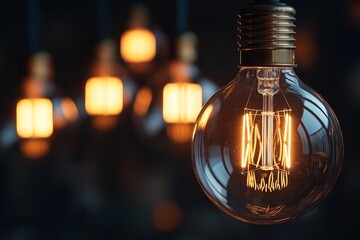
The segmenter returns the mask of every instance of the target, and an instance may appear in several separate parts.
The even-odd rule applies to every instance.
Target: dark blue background
[[[14,148],[2,150],[0,157],[0,238],[13,240],[24,239],[326,239],[356,239],[360,198],[359,129],[360,96],[360,12],[359,1],[324,1],[305,0],[301,1],[284,1],[297,9],[297,29],[310,34],[310,41],[315,50],[310,52],[315,55],[302,58],[296,71],[302,81],[320,93],[333,108],[342,126],[345,144],[345,156],[343,170],[337,183],[327,198],[311,212],[293,222],[272,226],[256,226],[237,221],[217,209],[203,194],[192,173],[190,158],[172,161],[143,147],[130,128],[121,126],[110,133],[100,134],[93,131],[87,119],[77,126],[58,133],[53,141],[54,148],[48,157],[39,162],[28,161]],[[84,85],[92,60],[94,48],[102,36],[118,39],[124,28],[129,8],[137,1],[109,1],[110,6],[107,16],[99,27],[97,2],[93,0],[39,1],[39,29],[28,29],[27,1],[0,1],[0,119],[3,124],[14,115],[15,102],[21,94],[20,83],[26,73],[26,61],[35,48],[30,44],[28,31],[38,33],[37,50],[46,50],[54,57],[55,83],[63,94],[76,98],[81,98]],[[189,1],[186,29],[196,33],[199,39],[198,64],[204,74],[222,87],[236,75],[239,59],[237,49],[237,9],[250,1],[229,1]],[[153,23],[161,29],[172,41],[177,37],[176,1],[142,1],[149,7]],[[155,229],[152,222],[153,200],[170,200],[177,203],[183,215],[182,221],[174,231],[164,232]],[[299,48],[308,41],[298,43]]]

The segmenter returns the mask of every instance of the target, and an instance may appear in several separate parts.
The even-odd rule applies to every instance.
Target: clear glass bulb
[[[337,119],[331,108],[321,96],[298,79],[292,68],[260,67],[241,67],[235,79],[216,93],[204,106],[196,122],[193,137],[193,165],[198,180],[205,193],[215,205],[225,212],[238,219],[246,222],[260,224],[270,224],[279,223],[291,220],[304,214],[325,198],[333,187],[341,170],[343,158],[343,140],[341,130]]]

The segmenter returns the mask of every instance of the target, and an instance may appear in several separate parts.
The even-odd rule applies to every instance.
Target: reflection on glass
[[[200,184],[208,197],[221,209],[237,219],[248,222],[260,224],[268,224],[284,222],[297,217],[308,211],[326,197],[334,185],[341,170],[343,154],[343,142],[340,127],[336,117],[327,103],[316,92],[305,85],[299,80],[291,68],[251,67],[242,67],[235,79],[214,95],[206,104],[200,113],[195,126],[193,141],[193,151],[194,169]]]

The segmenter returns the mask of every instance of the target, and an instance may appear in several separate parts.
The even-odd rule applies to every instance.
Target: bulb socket
[[[239,36],[240,66],[263,66],[286,67],[296,67],[295,60],[295,26],[294,22],[296,13],[293,7],[280,3],[274,4],[258,4],[245,6],[239,10]]]

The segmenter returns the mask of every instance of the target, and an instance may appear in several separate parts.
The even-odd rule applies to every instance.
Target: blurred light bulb
[[[170,62],[167,66],[165,70],[158,71],[153,78],[149,79],[148,85],[140,89],[136,97],[133,111],[136,128],[145,141],[150,143],[152,148],[167,153],[179,152],[189,154],[191,139],[194,123],[203,105],[215,91],[217,87],[213,82],[203,77],[194,62],[196,58],[195,43],[195,34],[186,33],[179,37],[178,51],[177,58]]]
[[[191,133],[193,129],[193,125],[203,105],[202,100],[202,89],[199,84],[189,83],[169,83],[165,85],[163,92],[163,115],[164,121],[168,124],[167,129],[167,133],[170,139],[176,142],[186,142],[191,140]]]
[[[123,106],[123,86],[122,82],[119,78],[115,77],[95,77],[90,79],[86,82],[85,93],[85,107],[86,111],[89,115],[93,117],[93,122],[95,126],[99,129],[104,130],[113,128],[117,124],[116,117],[122,112]]]
[[[199,84],[185,83],[170,83],[165,85],[163,92],[163,117],[166,123],[191,123],[195,122],[196,118],[202,107],[202,89]]]
[[[119,123],[119,114],[124,115],[124,112],[129,105],[131,105],[136,87],[134,83],[128,78],[127,72],[117,61],[117,48],[118,46],[113,39],[104,39],[99,44],[97,48],[95,61],[91,69],[90,77],[85,84],[85,112],[91,117],[91,121],[95,128],[100,131],[113,129]]]
[[[150,31],[146,29],[134,29],[126,31],[121,37],[120,44],[121,55],[125,62],[136,63],[149,62],[153,60],[156,54],[156,39],[154,34]]]
[[[45,138],[50,137],[53,131],[53,115],[52,104],[49,99],[22,99],[17,103],[16,114],[16,120],[17,132],[20,138]]]
[[[14,134],[20,137],[19,146],[20,151],[28,158],[39,158],[48,153],[51,147],[50,138],[54,131],[68,127],[75,123],[79,116],[78,108],[73,100],[69,97],[64,97],[55,89],[53,64],[51,55],[45,51],[39,51],[32,55],[28,62],[28,73],[21,85],[23,98],[17,103],[16,110],[16,121],[14,130]],[[72,131],[70,135],[74,140],[74,132]],[[61,146],[68,146],[67,141]],[[54,138],[55,141],[61,138]]]
[[[120,55],[132,79],[133,79],[138,83],[142,85],[160,68],[168,61],[170,55],[169,40],[165,33],[155,24],[151,22],[150,12],[147,6],[142,4],[135,4],[130,9],[128,18],[126,22],[126,26],[120,37]]]
[[[49,145],[48,138],[52,135],[53,131],[53,108],[52,103],[49,99],[41,98],[33,98],[31,99],[22,99],[18,101],[16,108],[16,128],[18,136],[23,140],[20,144],[20,149],[24,155],[30,158],[38,158],[44,156],[48,152],[50,147]]]
[[[127,30],[121,35],[120,40],[120,52],[121,56],[125,62],[133,64],[148,63],[154,59],[157,51],[156,46],[157,45],[156,38],[153,32],[149,30],[150,20],[149,12],[148,8],[144,5],[134,5],[131,9],[129,18],[127,22]]]
[[[123,87],[122,83],[120,79],[115,77],[95,77],[89,79],[86,84],[85,101],[85,109],[89,115],[117,115],[121,113],[123,106]]]
[[[47,51],[41,51],[34,54],[31,58],[28,64],[29,66],[29,75],[27,76],[22,84],[23,93],[25,98],[50,98],[53,105],[53,121],[54,129],[62,129],[68,125],[68,124],[76,122],[78,113],[78,110],[73,100],[69,97],[64,97],[59,94],[54,82],[54,73],[52,65],[52,57]],[[73,115],[73,119],[69,119],[64,115],[67,114],[63,111],[67,111],[68,115],[70,110]]]
[[[65,119],[69,122],[74,122],[78,119],[79,115],[77,107],[75,103],[71,98],[67,97],[65,97],[61,102],[61,109]]]
[[[337,119],[331,108],[320,95],[300,81],[293,70],[295,45],[293,26],[295,10],[284,4],[266,4],[264,5],[250,5],[240,10],[240,38],[241,66],[236,78],[220,90],[205,104],[196,122],[193,138],[193,165],[198,180],[206,195],[222,210],[237,219],[247,222],[259,224],[271,224],[289,221],[304,214],[325,198],[334,185],[341,170],[343,158],[343,142],[341,130]]]

